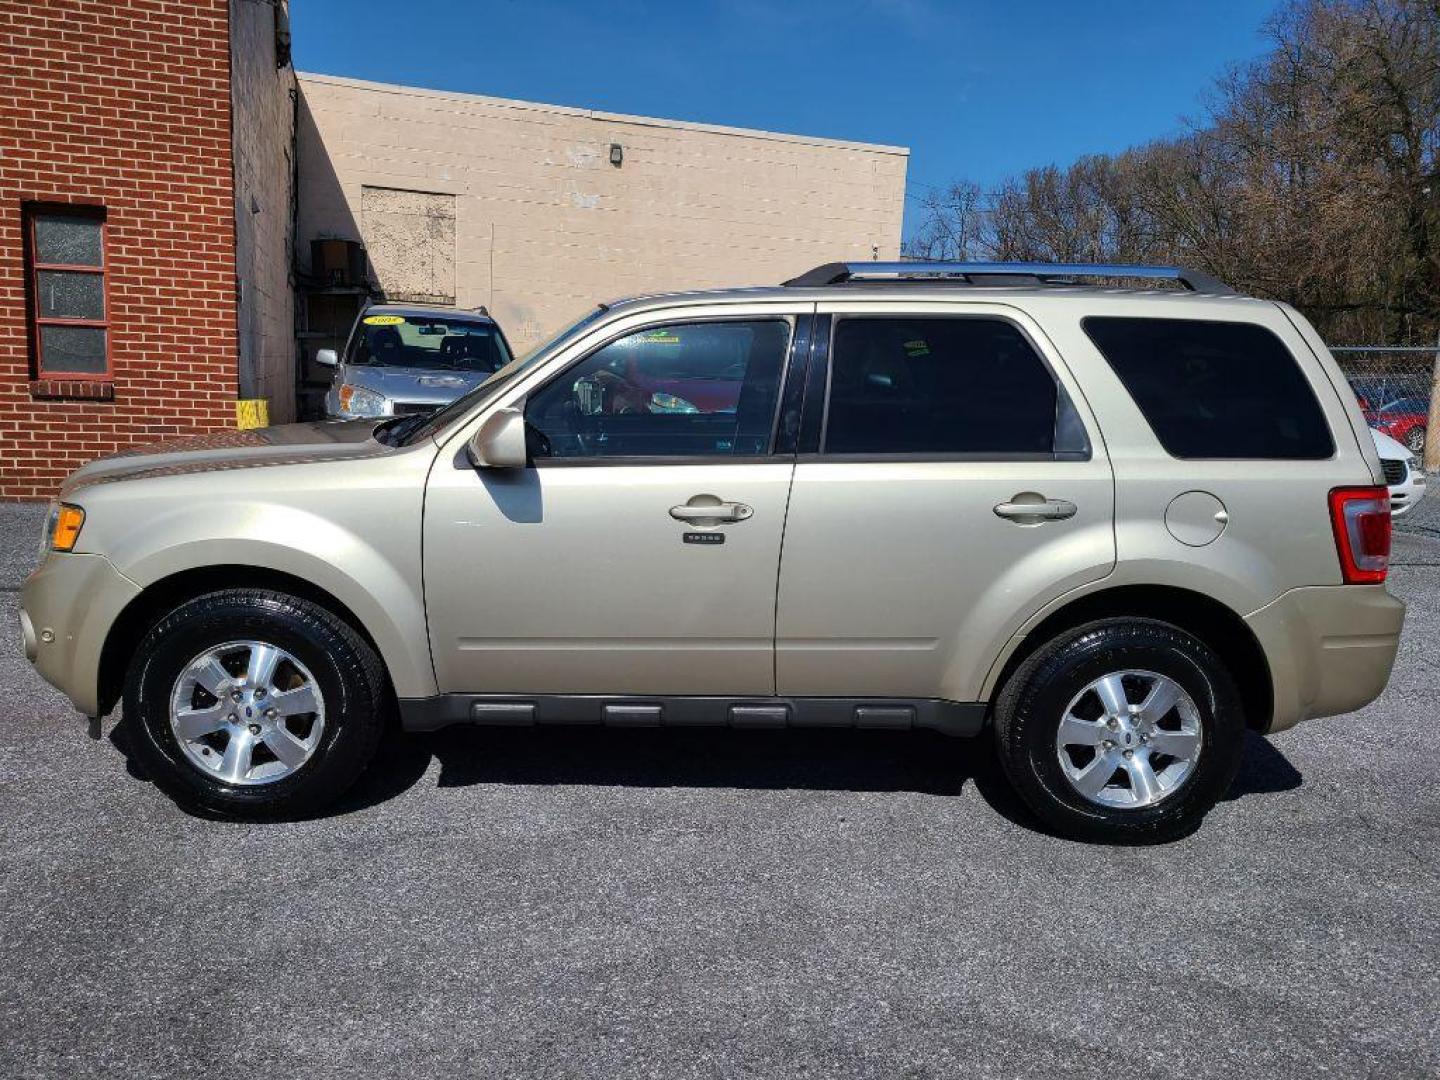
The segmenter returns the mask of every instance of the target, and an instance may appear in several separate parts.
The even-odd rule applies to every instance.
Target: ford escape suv
[[[27,656],[85,715],[102,716],[121,703],[141,765],[177,799],[220,813],[254,816],[306,813],[338,795],[365,768],[392,713],[411,731],[458,723],[930,728],[957,735],[991,733],[1013,786],[1050,828],[1076,837],[1154,841],[1190,830],[1234,779],[1247,730],[1265,733],[1360,707],[1381,693],[1395,656],[1404,607],[1385,591],[1391,515],[1380,462],[1356,400],[1316,332],[1289,306],[1235,295],[1204,275],[1165,267],[897,263],[826,264],[779,287],[649,296],[601,306],[436,414],[219,434],[97,460],[65,481],[44,532],[45,558],[24,585],[21,619]]]

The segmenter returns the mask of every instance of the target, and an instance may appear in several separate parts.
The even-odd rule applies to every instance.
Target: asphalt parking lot
[[[260,827],[188,817],[129,768],[112,721],[99,744],[11,645],[0,662],[0,1075],[7,1077],[233,1076],[994,1077],[1434,1076],[1440,1073],[1440,648],[1440,492],[1397,537],[1392,588],[1411,608],[1390,690],[1369,709],[1253,742],[1236,788],[1194,836],[1163,848],[1111,850],[1046,837],[1007,793],[985,743],[879,733],[457,730],[393,743],[359,790],[331,817]],[[13,628],[18,586],[34,555],[39,509],[0,505],[0,623]]]

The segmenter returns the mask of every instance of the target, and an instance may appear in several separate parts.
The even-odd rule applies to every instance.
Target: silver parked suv
[[[1380,462],[1356,400],[1316,332],[1289,306],[1238,296],[1199,273],[1150,267],[868,263],[823,266],[779,287],[641,297],[600,307],[435,415],[233,432],[101,459],[66,480],[45,533],[46,558],[25,584],[21,618],[28,657],[85,715],[105,715],[122,699],[135,753],[155,780],[183,802],[234,815],[298,814],[332,800],[364,770],[392,713],[411,731],[456,723],[916,727],[969,736],[992,730],[1008,777],[1044,822],[1069,835],[1145,841],[1191,829],[1233,781],[1247,729],[1265,733],[1363,706],[1383,689],[1395,655],[1404,607],[1384,590],[1391,524]]]
[[[503,332],[483,307],[471,312],[415,305],[375,304],[361,309],[341,355],[330,349],[317,350],[316,362],[336,369],[325,399],[326,416],[331,419],[378,419],[393,415],[429,414],[473,389],[513,358]]]

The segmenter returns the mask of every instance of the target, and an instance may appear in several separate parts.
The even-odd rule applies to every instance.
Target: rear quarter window
[[[1335,453],[1333,439],[1315,394],[1289,350],[1275,334],[1256,323],[1125,317],[1088,317],[1081,321],[1085,331],[1125,386],[1167,453],[1181,459],[1327,459]]]

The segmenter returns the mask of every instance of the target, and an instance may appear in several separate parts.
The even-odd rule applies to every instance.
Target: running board
[[[431,731],[463,722],[487,726],[584,725],[620,727],[725,727],[755,729],[802,727],[898,730],[929,729],[956,736],[978,735],[984,724],[986,705],[934,699],[837,698],[826,697],[736,698],[699,696],[635,697],[603,695],[539,695],[448,694],[435,697],[399,700],[402,726],[409,731]]]

